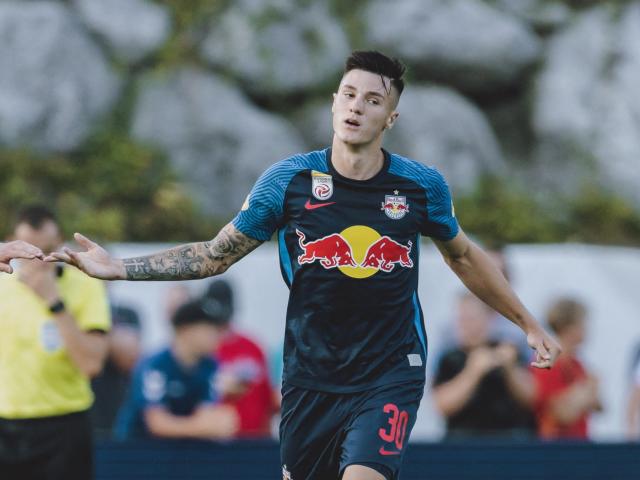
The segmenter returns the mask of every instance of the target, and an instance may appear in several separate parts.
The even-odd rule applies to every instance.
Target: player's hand
[[[34,258],[43,259],[44,257],[43,252],[38,248],[28,243],[19,240],[6,243],[0,244],[0,272],[13,273],[13,269],[9,263],[12,259],[18,258],[29,259],[36,259]]]
[[[527,334],[527,342],[530,347],[535,350],[536,354],[535,361],[531,362],[531,366],[538,368],[543,368],[548,369],[552,367],[562,350],[557,340],[541,328],[539,328]]]
[[[102,247],[79,233],[75,233],[74,237],[78,244],[86,251],[76,252],[64,246],[61,251],[52,253],[44,259],[50,262],[61,261],[74,266],[93,277],[108,280],[117,280],[126,278],[126,272],[122,260],[111,258],[107,251]]]

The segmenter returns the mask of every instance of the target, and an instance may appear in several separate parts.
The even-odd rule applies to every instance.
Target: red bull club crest
[[[302,254],[297,257],[299,265],[317,262],[325,269],[331,269],[336,268],[344,274],[353,278],[366,278],[380,272],[391,272],[396,267],[413,268],[414,264],[410,256],[413,242],[408,241],[406,245],[396,241],[386,235],[382,237],[377,231],[367,226],[357,225],[348,228],[339,233],[331,234],[316,240],[308,240],[302,231],[296,230]]]
[[[385,195],[385,200],[382,204],[381,210],[384,210],[385,214],[391,219],[396,220],[403,218],[409,210],[409,206],[406,202],[406,196],[398,196],[396,190],[396,195]]]

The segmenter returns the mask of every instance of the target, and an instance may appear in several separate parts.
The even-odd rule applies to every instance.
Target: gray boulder
[[[372,45],[396,54],[413,66],[418,73],[431,79],[440,80],[467,91],[478,92],[488,91],[513,84],[521,78],[524,70],[538,59],[541,52],[540,42],[530,27],[519,19],[478,0],[399,0],[392,2],[385,0],[373,0],[366,11],[367,36]]]
[[[217,76],[193,69],[184,69],[161,77],[151,77],[143,81],[133,117],[132,134],[136,139],[159,146],[167,152],[173,164],[186,182],[198,203],[205,211],[214,215],[229,217],[238,211],[256,179],[268,166],[283,158],[304,150],[305,146],[294,128],[283,119],[255,107],[235,88]]]
[[[626,195],[640,206],[640,139],[637,120],[640,116],[640,93],[637,86],[640,75],[640,4],[628,5],[618,19],[607,7],[596,7],[581,14],[575,23],[551,39],[546,65],[540,76],[536,94],[533,124],[540,145],[537,157],[540,177],[550,185],[565,190],[577,190],[583,182],[597,179],[601,184]],[[563,174],[567,169],[569,173],[583,172],[579,175]]]
[[[168,8],[147,0],[73,0],[76,7],[88,27],[102,37],[118,58],[129,63],[137,62],[161,46],[167,39],[171,32],[171,20]]]
[[[330,14],[325,2],[293,2],[289,0],[242,0],[236,2],[219,17],[214,19],[202,47],[202,56],[215,68],[230,73],[250,91],[259,95],[282,94],[287,95],[319,88],[334,80],[341,70],[344,60],[350,51],[347,37],[341,26]]]
[[[0,101],[0,143],[10,147],[27,146],[45,151],[69,151],[77,147],[88,135],[97,118],[109,110],[116,100],[119,88],[119,80],[109,67],[99,49],[83,29],[69,9],[59,2],[49,1],[0,1]]]
[[[443,173],[454,190],[458,193],[468,193],[476,184],[479,176],[486,174],[504,174],[506,164],[495,136],[483,113],[469,101],[451,89],[439,87],[412,87],[402,95],[398,109],[400,115],[393,129],[386,134],[385,145],[390,150],[426,164],[434,166]]]
[[[566,25],[570,20],[572,16],[571,8],[563,0],[495,0],[495,7],[517,17],[530,24],[537,30],[545,32],[551,31]]]

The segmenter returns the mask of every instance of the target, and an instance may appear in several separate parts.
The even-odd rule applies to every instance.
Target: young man
[[[13,269],[10,264],[11,260],[19,258],[26,259],[36,259],[34,258],[42,259],[44,256],[40,249],[32,245],[20,240],[15,240],[7,243],[0,243],[0,272],[11,274],[13,273]]]
[[[216,362],[209,356],[220,340],[220,334],[214,317],[205,311],[200,303],[191,301],[179,307],[172,317],[175,336],[170,347],[143,360],[135,369],[129,395],[119,414],[116,429],[116,436],[121,439],[150,437],[167,438],[229,439],[236,433],[238,425],[237,414],[231,406],[217,405],[218,397],[215,388]]]
[[[257,182],[236,218],[211,241],[180,246],[154,255],[122,260],[110,258],[104,249],[79,234],[76,238],[87,251],[80,253],[65,250],[50,257],[74,264],[92,275],[107,279],[162,280],[202,278],[222,273],[278,231],[283,277],[290,289],[286,328],[281,433],[283,479],[314,479],[378,480],[396,478],[424,388],[426,353],[425,332],[417,293],[420,235],[432,236],[448,265],[477,296],[525,330],[530,346],[536,350],[535,367],[550,368],[559,352],[559,347],[524,307],[493,263],[458,227],[447,185],[438,171],[381,149],[384,131],[391,128],[399,117],[396,109],[403,86],[403,65],[377,52],[355,52],[347,59],[345,73],[332,102],[334,138],[330,149],[292,156],[270,167]]]
[[[558,439],[589,440],[588,421],[591,414],[602,410],[598,379],[588,371],[578,357],[579,349],[585,341],[587,332],[587,309],[582,303],[572,298],[561,297],[552,304],[547,314],[547,324],[556,335],[564,353],[551,371],[533,370],[535,380],[537,396],[535,404],[539,436],[545,439]]]
[[[93,478],[91,430],[88,411],[93,401],[89,380],[100,372],[107,352],[107,341],[105,332],[109,330],[110,319],[106,293],[103,283],[87,276],[75,268],[47,263],[36,258],[17,262],[15,275],[0,275],[0,477],[8,479],[32,479]],[[29,206],[20,211],[13,230],[13,239],[36,246],[39,251],[48,252],[61,248],[62,236],[54,214],[44,206]]]
[[[212,352],[219,365],[217,380],[217,389],[223,402],[236,410],[240,424],[235,438],[267,438],[271,436],[271,419],[276,409],[276,401],[273,395],[266,358],[260,346],[252,340],[235,329],[233,325],[234,306],[232,286],[223,279],[216,279],[210,283],[202,299],[204,309],[212,318],[219,332],[220,340]]]

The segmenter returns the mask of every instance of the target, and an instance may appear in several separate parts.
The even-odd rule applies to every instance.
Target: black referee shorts
[[[13,420],[0,418],[0,479],[5,480],[88,480],[93,479],[93,450],[91,428],[88,412],[79,412],[60,416],[32,419]]]
[[[361,392],[345,394],[332,393],[309,390],[288,384],[283,385],[282,416],[280,427],[281,460],[284,479],[299,480],[339,480],[347,466],[356,464],[369,467],[379,472],[388,480],[397,480],[409,437],[416,420],[416,415],[424,390],[424,382],[414,382],[385,385]]]

